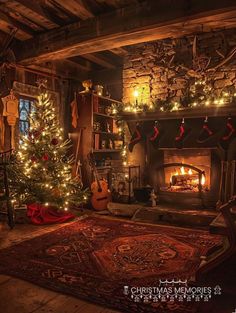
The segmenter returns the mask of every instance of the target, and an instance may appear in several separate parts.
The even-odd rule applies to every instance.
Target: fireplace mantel
[[[236,103],[232,103],[229,105],[222,106],[216,107],[216,106],[197,108],[182,109],[177,111],[167,112],[147,112],[135,113],[121,112],[120,117],[126,121],[142,121],[157,120],[180,119],[184,117],[185,118],[199,118],[208,116],[209,117],[217,117],[232,116],[236,116]]]

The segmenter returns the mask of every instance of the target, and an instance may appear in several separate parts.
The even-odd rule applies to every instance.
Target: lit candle
[[[134,94],[136,109],[138,105],[138,98],[139,94],[138,90],[134,90],[134,91],[133,95]]]

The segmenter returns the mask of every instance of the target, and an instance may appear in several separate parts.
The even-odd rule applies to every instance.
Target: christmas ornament
[[[52,196],[56,197],[60,197],[61,196],[61,192],[58,187],[56,187],[52,189],[51,192]]]
[[[30,158],[33,163],[37,161],[37,160],[36,156],[33,156]]]
[[[202,127],[202,129],[199,136],[197,140],[198,143],[204,143],[206,141],[214,134],[212,130],[210,129],[208,121],[208,117],[206,117],[204,121],[204,123]]]
[[[149,141],[152,143],[153,147],[157,149],[159,146],[160,136],[161,138],[162,134],[160,130],[160,126],[159,126],[157,121],[156,120],[153,127],[153,131],[150,137],[149,136]]]
[[[59,142],[57,138],[54,138],[51,140],[51,144],[56,146]]]
[[[142,131],[140,126],[138,122],[136,125],[136,128],[133,134],[132,135],[130,142],[128,145],[128,148],[130,152],[132,152],[135,145],[140,142],[143,138]]]
[[[28,134],[29,139],[36,139],[41,135],[43,128],[42,128],[38,130],[29,131]]]
[[[191,130],[191,129],[187,127],[185,123],[184,119],[183,117],[181,124],[179,128],[179,132],[177,136],[175,138],[175,144],[176,148],[181,149],[183,148],[183,144],[185,140],[189,134]]]
[[[232,141],[236,136],[236,130],[233,124],[232,118],[229,117],[227,120],[226,126],[224,132],[224,133],[219,142],[219,145],[225,150],[227,150],[229,146]]]
[[[45,153],[42,157],[43,162],[44,161],[48,161],[49,159],[49,158],[48,154]]]

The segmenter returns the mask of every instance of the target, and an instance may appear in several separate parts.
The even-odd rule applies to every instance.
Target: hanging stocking
[[[175,144],[176,148],[181,149],[183,148],[183,144],[186,138],[190,132],[190,128],[187,128],[186,123],[185,125],[184,119],[183,119],[181,124],[179,128],[179,133],[175,138]]]
[[[153,147],[157,149],[159,147],[159,143],[161,135],[162,135],[160,131],[160,128],[157,121],[155,121],[155,123],[153,127],[153,131],[150,137],[149,136],[149,141],[152,143]]]
[[[143,137],[140,125],[137,122],[136,127],[136,128],[133,134],[132,135],[130,142],[128,146],[129,151],[132,152],[135,145],[141,141]]]
[[[198,143],[203,143],[209,139],[214,133],[213,132],[210,128],[208,122],[208,118],[206,117],[204,121],[204,123],[202,127],[202,129],[199,136],[197,140]]]
[[[226,127],[224,131],[224,133],[220,140],[219,145],[225,150],[227,150],[231,142],[236,136],[236,130],[234,126],[231,118],[228,118],[227,120]]]

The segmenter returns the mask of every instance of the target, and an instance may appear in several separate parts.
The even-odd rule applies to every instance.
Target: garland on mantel
[[[216,96],[212,91],[212,88],[205,82],[200,80],[190,87],[189,97],[185,98],[180,101],[175,101],[168,99],[162,100],[158,99],[149,104],[145,103],[140,103],[137,101],[133,103],[128,103],[121,105],[113,107],[113,114],[128,112],[136,113],[143,112],[169,112],[188,109],[190,108],[215,107],[219,107],[224,106],[228,104],[234,103],[236,99],[236,91],[233,86],[226,88],[221,91],[220,95]]]

